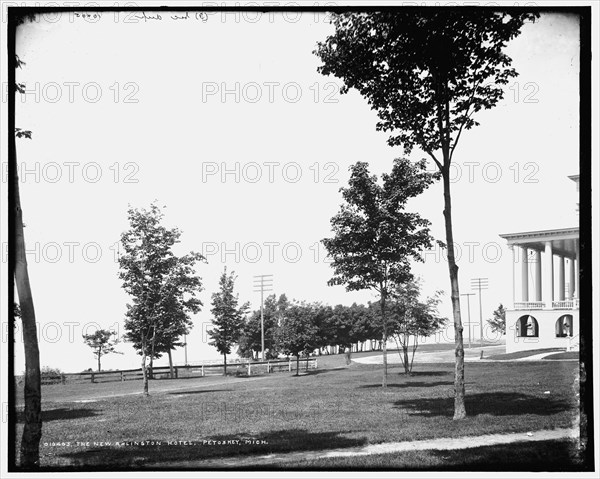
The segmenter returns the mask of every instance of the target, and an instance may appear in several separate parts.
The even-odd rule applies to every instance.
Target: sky
[[[210,303],[224,267],[236,271],[239,299],[258,309],[261,296],[252,290],[253,275],[273,274],[273,292],[300,300],[319,301],[333,305],[377,300],[372,291],[348,292],[341,286],[327,287],[332,272],[320,240],[331,234],[329,221],[341,204],[340,188],[348,183],[348,167],[358,161],[368,161],[373,174],[389,173],[393,159],[404,155],[401,148],[387,146],[387,134],[375,130],[377,115],[356,91],[340,95],[341,80],[316,73],[321,61],[312,52],[333,30],[324,12],[196,14],[190,11],[188,18],[105,12],[97,18],[84,18],[71,13],[48,15],[19,29],[15,48],[25,67],[17,72],[17,80],[27,84],[28,93],[16,101],[16,126],[33,131],[33,140],[17,140],[28,265],[38,322],[41,364],[74,373],[96,365],[93,354],[80,337],[101,327],[123,333],[123,320],[128,298],[118,277],[117,251],[120,234],[128,228],[127,207],[147,208],[152,201],[165,208],[164,225],[183,230],[177,253],[202,252],[209,262],[196,268],[205,288],[200,295],[204,305],[188,338],[188,363],[220,359],[205,333],[211,322]],[[511,254],[499,234],[577,226],[575,185],[567,176],[579,174],[579,19],[565,14],[545,13],[505,48],[520,75],[507,85],[504,99],[493,109],[477,115],[481,125],[464,134],[456,150],[452,184],[453,222],[458,258],[461,293],[471,292],[470,278],[489,278],[489,287],[481,297],[484,322],[498,305],[512,303]],[[448,265],[438,246],[412,267],[423,282],[424,297],[442,289],[446,293],[439,312],[451,318]],[[410,202],[407,208],[430,220],[435,238],[445,242],[441,182]],[[103,369],[138,367],[141,360],[129,343],[120,343],[117,354],[102,358]],[[24,371],[22,340],[17,333],[15,373]],[[478,296],[471,296],[471,321],[479,321]],[[180,349],[173,354],[175,364],[184,364],[184,350]],[[6,164],[2,163],[2,188],[6,188]],[[7,324],[3,315],[2,342],[6,342]],[[409,156],[414,161],[426,156],[417,150]],[[3,264],[7,253],[6,234],[2,243]],[[452,339],[451,327],[440,340]],[[475,326],[472,339],[479,338],[479,326]],[[3,104],[6,100],[6,84],[2,84]],[[462,320],[468,320],[465,302]]]

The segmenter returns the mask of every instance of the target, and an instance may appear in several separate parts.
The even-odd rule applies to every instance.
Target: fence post
[[[252,362],[248,361],[248,376],[251,376],[251,363]]]
[[[120,378],[121,382],[124,382],[124,374],[122,370],[120,373]]]
[[[66,376],[63,374],[61,374],[61,384],[63,384],[63,386],[66,382]]]
[[[201,365],[201,376],[203,377],[205,376],[204,365]]]
[[[270,374],[271,372],[270,366],[270,362],[268,360],[267,365],[267,373]]]
[[[292,369],[291,364],[291,358],[288,358],[288,372],[291,372]]]
[[[91,376],[91,383],[92,383],[96,382],[94,380],[94,374],[92,371]]]
[[[315,358],[314,361],[314,369],[317,369],[318,368],[317,363],[317,358]]]
[[[175,379],[178,379],[178,367],[176,367],[174,368],[175,374]]]

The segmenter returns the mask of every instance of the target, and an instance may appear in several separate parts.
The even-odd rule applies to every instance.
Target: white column
[[[516,258],[515,247],[512,245],[509,246],[512,254],[512,299],[513,307],[516,300],[516,283],[515,268]]]
[[[528,256],[527,247],[521,247],[521,301],[525,302],[529,302],[528,287]]]
[[[568,298],[569,300],[573,299],[574,295],[575,287],[575,271],[574,258],[569,258],[569,279]]]
[[[558,289],[559,287],[558,296],[558,301],[565,301],[565,258],[562,256],[558,256]]]
[[[553,260],[552,245],[549,241],[545,243],[543,271],[543,277],[542,299],[545,303],[545,308],[552,308],[554,283],[553,272]]]
[[[575,298],[578,299],[580,298],[579,278],[580,258],[580,244],[578,239],[576,242],[576,252],[575,273]]]
[[[535,288],[535,296],[534,301],[542,301],[542,283],[541,260],[541,254],[539,250],[535,250],[534,255],[534,259],[535,263],[534,266]]]

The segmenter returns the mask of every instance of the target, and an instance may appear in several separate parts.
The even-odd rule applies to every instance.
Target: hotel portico
[[[506,352],[512,352],[530,349],[553,348],[578,349],[579,339],[579,227],[566,228],[499,235],[506,240],[513,256],[512,308],[506,308]],[[569,177],[578,184],[579,176]]]

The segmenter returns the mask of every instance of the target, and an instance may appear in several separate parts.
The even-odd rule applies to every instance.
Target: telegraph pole
[[[481,345],[483,348],[483,333],[482,312],[481,289],[488,289],[488,278],[472,278],[471,281],[471,286],[472,290],[478,290],[479,294],[479,298],[480,320],[480,331]]]
[[[471,348],[471,330],[470,323],[471,325],[470,314],[470,304],[469,297],[473,295],[475,295],[475,293],[463,293],[459,295],[462,296],[466,296],[467,298],[468,312],[468,325],[469,325],[468,329],[468,333],[469,349]]]
[[[184,347],[185,359],[185,363],[186,367],[188,365],[187,348],[187,334],[184,333]]]
[[[261,358],[263,362],[265,360],[264,335],[264,309],[263,305],[264,297],[264,292],[272,291],[273,283],[273,274],[268,275],[254,275],[254,291],[259,292],[260,290],[261,296],[260,310],[261,316]]]

